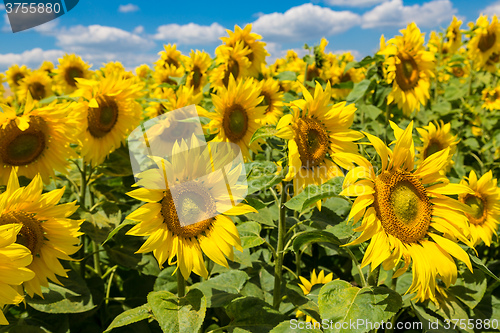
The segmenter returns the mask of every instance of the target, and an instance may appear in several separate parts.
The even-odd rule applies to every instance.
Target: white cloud
[[[5,5],[4,4],[0,4],[0,10],[4,10],[5,9]]]
[[[324,2],[328,5],[332,6],[353,7],[366,7],[376,5],[389,0],[325,0]]]
[[[494,15],[500,16],[500,1],[497,1],[497,2],[490,5],[479,12],[486,15],[487,15],[491,17]]]
[[[99,53],[106,53],[137,52],[137,50],[147,51],[155,46],[154,42],[138,35],[118,28],[98,25],[85,26],[79,25],[59,30],[55,36],[57,39],[57,45],[69,52],[82,53],[92,52]]]
[[[389,27],[402,27],[413,21],[420,27],[435,27],[443,22],[451,20],[453,16],[457,11],[449,0],[434,0],[420,5],[416,4],[411,6],[404,6],[402,0],[392,0],[379,5],[363,15],[362,28]]]
[[[137,26],[135,29],[134,27],[133,34],[142,34],[145,30],[143,26],[141,25]]]
[[[25,51],[21,53],[14,53],[0,54],[0,70],[4,71],[13,64],[26,65],[29,67],[34,68],[38,67],[45,60],[56,62],[58,58],[62,57],[65,53],[61,50],[43,50],[40,48],[34,48],[34,49]]]
[[[175,24],[169,24],[158,27],[157,32],[154,36],[154,39],[158,40],[162,40],[166,42],[174,41],[184,45],[203,44],[210,44],[218,41],[220,37],[225,36],[225,29],[217,23],[213,23],[209,26],[204,26],[193,23],[183,25]]]
[[[343,32],[360,23],[360,16],[349,11],[334,11],[331,9],[307,3],[290,9],[283,13],[273,13],[260,16],[253,24],[253,30],[262,35],[265,40],[270,41],[282,42],[287,41],[302,41],[315,39]]]
[[[128,13],[135,12],[139,10],[139,7],[136,5],[132,4],[128,4],[126,5],[120,5],[118,9],[119,12],[122,13]]]

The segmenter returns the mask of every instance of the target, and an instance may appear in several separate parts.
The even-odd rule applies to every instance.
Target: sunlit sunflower
[[[158,169],[150,169],[138,175],[139,180],[135,186],[145,187],[127,193],[132,197],[147,203],[132,213],[126,218],[141,222],[126,233],[129,235],[149,237],[137,253],[142,253],[152,251],[161,268],[166,261],[170,265],[175,264],[186,280],[191,272],[207,278],[208,274],[203,257],[203,253],[217,264],[228,267],[226,257],[233,261],[233,247],[242,252],[239,234],[231,219],[221,213],[228,215],[237,215],[255,211],[252,207],[242,204],[236,206],[228,205],[228,186],[234,188],[242,167],[228,170],[226,178],[220,173],[212,172],[212,164],[216,171],[231,162],[232,156],[203,147],[197,151],[198,144],[193,139],[189,150],[185,141],[174,143],[171,161],[159,158],[154,159]],[[194,218],[192,222],[199,221],[195,223],[181,223],[187,218]],[[168,186],[164,175],[169,173],[168,180]],[[200,179],[199,175],[209,175]],[[182,212],[180,218],[177,212]],[[232,199],[236,194],[232,192]]]
[[[150,67],[146,64],[142,64],[135,69],[135,72],[138,78],[145,80],[150,76],[151,71]]]
[[[39,101],[43,99],[52,95],[52,81],[46,71],[38,70],[30,73],[20,80],[18,89],[16,93],[20,101],[23,102],[26,100],[28,92],[34,100]]]
[[[91,162],[93,166],[101,164],[110,153],[120,147],[126,137],[134,128],[138,126],[141,118],[141,105],[135,100],[142,95],[142,84],[136,83],[135,80],[129,80],[122,77],[109,76],[98,81],[78,79],[78,90],[75,94],[84,98],[80,103],[84,108],[84,118],[81,125],[83,129],[81,140],[81,154],[86,162]]]
[[[487,16],[481,15],[477,20],[475,26],[471,21],[470,25],[473,30],[473,35],[468,44],[468,50],[469,56],[473,63],[475,69],[482,69],[491,57],[500,54],[500,25],[496,15],[494,15],[490,24]]]
[[[262,39],[262,36],[251,32],[252,26],[251,24],[247,24],[243,30],[236,24],[234,31],[226,30],[230,37],[221,37],[221,39],[227,46],[234,47],[238,42],[242,42],[244,47],[249,49],[251,52],[246,55],[250,62],[250,66],[248,70],[248,75],[256,77],[260,73],[262,65],[266,63],[265,58],[269,55],[265,49],[266,43],[257,40]]]
[[[6,74],[7,82],[9,86],[12,91],[16,91],[18,89],[22,79],[30,73],[30,70],[24,65],[20,67],[18,65],[14,65],[10,67],[9,68],[5,74]]]
[[[271,78],[260,81],[260,96],[265,97],[259,105],[262,106],[266,106],[266,110],[264,112],[264,117],[261,121],[263,125],[268,124],[276,124],[283,115],[283,93],[279,91],[279,85],[278,81]]]
[[[32,279],[36,273],[25,267],[31,264],[33,257],[29,249],[21,244],[15,244],[21,230],[22,226],[18,224],[5,224],[7,225],[0,225],[0,270],[1,274],[0,279],[0,325],[7,325],[9,324],[4,315],[2,310],[5,304],[18,304],[23,300],[23,296],[19,294],[14,286],[20,285],[24,282]],[[0,214],[0,224],[1,224],[2,218]]]
[[[44,62],[40,65],[39,70],[45,71],[46,73],[50,75],[51,74],[54,72],[54,64],[50,61],[45,60]]]
[[[392,85],[392,90],[387,98],[387,104],[396,103],[406,116],[410,116],[412,112],[420,110],[420,105],[426,103],[429,98],[430,80],[433,75],[433,70],[435,66],[433,53],[426,51],[423,45],[424,38],[416,24],[412,22],[408,25],[406,29],[401,30],[402,36],[398,36],[388,41],[388,43],[380,53],[386,56],[384,63],[387,76],[387,82]]]
[[[493,88],[485,88],[482,92],[482,97],[483,101],[482,108],[485,109],[492,111],[495,110],[500,110],[500,86]]]
[[[371,239],[363,257],[362,268],[370,263],[372,270],[381,264],[385,271],[400,267],[401,259],[405,264],[394,273],[394,279],[405,272],[412,262],[413,281],[406,293],[416,293],[415,298],[421,301],[428,299],[435,301],[435,289],[438,276],[447,287],[456,282],[457,274],[457,267],[453,257],[463,261],[472,272],[472,266],[468,255],[458,244],[458,240],[470,246],[468,222],[463,211],[470,211],[469,207],[447,196],[473,193],[467,186],[452,183],[439,172],[447,164],[450,147],[429,156],[414,171],[414,157],[415,151],[412,137],[413,121],[404,131],[391,122],[391,126],[395,131],[396,142],[393,152],[378,138],[365,132],[365,134],[381,158],[382,166],[379,172],[366,160],[347,174],[344,180],[344,189],[340,195],[357,196],[347,220],[353,218],[355,223],[361,219],[361,225],[354,231],[361,231],[359,238],[347,245],[359,244]]]
[[[124,79],[137,79],[131,71],[127,71],[123,65],[120,61],[111,61],[103,64],[104,66],[99,69],[96,73],[98,79],[111,76],[116,77],[118,76]]]
[[[54,102],[49,105],[37,109],[29,95],[23,112],[16,116],[16,109],[1,104],[3,111],[0,115],[0,167],[0,184],[6,184],[9,175],[13,169],[17,169],[18,174],[32,179],[39,173],[45,183],[49,183],[51,177],[55,176],[54,169],[65,174],[69,165],[68,159],[74,155],[69,143],[76,143],[81,119],[79,110],[80,106],[75,103],[60,103]]]
[[[246,77],[251,64],[247,56],[251,53],[250,49],[244,47],[244,42],[237,42],[235,46],[231,47],[224,45],[217,47],[216,52],[216,61],[217,67],[213,69],[210,78],[210,83],[213,88],[218,89],[223,87],[227,88],[231,76],[233,76],[236,81]]]
[[[310,281],[301,276],[299,276],[300,281],[303,283],[298,285],[302,290],[306,297],[311,291],[314,285],[325,284],[331,281],[333,277],[333,273],[329,273],[325,277],[324,270],[321,270],[317,276],[315,270],[311,273],[311,279]],[[311,317],[300,310],[297,310],[296,315],[297,319],[298,318],[306,316],[306,322],[311,322],[314,324],[320,324],[316,320]]]
[[[169,44],[164,46],[164,51],[161,51],[157,54],[161,57],[154,63],[156,68],[162,68],[166,69],[168,67],[172,66],[178,68],[183,67],[182,62],[182,56],[181,52],[176,49],[176,44]]]
[[[79,249],[79,236],[84,234],[78,231],[83,220],[72,220],[67,218],[77,210],[75,202],[57,205],[64,193],[65,188],[53,190],[42,195],[43,185],[41,177],[37,174],[27,187],[20,187],[16,173],[12,172],[10,176],[6,191],[0,195],[0,226],[10,224],[21,224],[22,228],[16,240],[27,247],[33,256],[33,262],[27,267],[35,273],[35,277],[23,283],[25,291],[32,297],[35,293],[42,296],[41,286],[48,287],[48,280],[61,284],[55,275],[67,277],[66,271],[58,260],[73,260],[70,256]]]
[[[88,69],[92,66],[85,62],[78,56],[74,54],[69,55],[67,54],[59,59],[59,64],[55,72],[54,80],[57,85],[59,90],[63,93],[67,94],[71,93],[77,89],[76,79],[79,78],[90,79],[92,72]]]
[[[445,82],[454,77],[458,79],[461,84],[465,84],[468,77],[469,77],[471,69],[469,61],[464,61],[459,60],[455,61],[450,61],[446,63],[445,72],[440,71],[438,78],[440,82]],[[461,54],[466,52],[461,50],[460,48],[459,53]],[[467,56],[464,53],[464,58]]]
[[[260,141],[257,140],[250,144],[250,140],[257,129],[261,127],[260,122],[264,115],[266,108],[265,106],[258,106],[265,97],[260,96],[260,89],[253,79],[241,80],[235,81],[232,75],[229,79],[228,88],[220,87],[217,94],[212,94],[212,100],[215,108],[215,112],[207,112],[201,115],[211,118],[211,120],[208,126],[210,133],[218,133],[213,141],[226,141],[238,144],[246,161],[249,160],[250,156],[249,150],[255,152],[260,150]]]
[[[445,38],[443,45],[442,52],[447,55],[451,55],[455,53],[459,49],[462,44],[462,32],[460,28],[463,22],[459,20],[453,15],[453,19],[446,31]]]
[[[364,68],[351,68],[346,71],[346,66],[348,62],[353,61],[353,56],[346,57],[343,57],[339,60],[336,56],[326,63],[321,72],[321,76],[325,81],[329,81],[332,86],[337,85],[342,85],[350,82],[357,83],[364,79]],[[352,90],[352,88],[332,88],[332,98],[336,100],[344,100]]]
[[[164,85],[162,84],[175,86],[179,83],[174,78],[179,79],[184,75],[184,71],[182,67],[169,66],[168,64],[166,68],[160,67],[155,67],[155,71],[153,72],[153,76],[154,82],[158,85]]]
[[[212,59],[208,53],[196,50],[196,52],[192,50],[189,58],[186,58],[185,64],[186,68],[186,72],[188,73],[186,80],[186,86],[193,87],[195,93],[200,92],[207,83],[209,74],[208,70],[212,63]]]
[[[203,97],[203,92],[194,93],[193,87],[189,87],[182,85],[175,91],[170,88],[165,89],[159,94],[155,94],[154,96],[160,99],[164,99],[166,101],[158,102],[155,101],[150,103],[150,107],[146,108],[146,113],[147,117],[151,119],[163,114],[169,111],[175,110],[193,104],[198,105],[201,101]]]
[[[471,193],[459,196],[459,200],[472,208],[472,213],[465,213],[470,222],[470,226],[472,241],[475,245],[479,244],[481,240],[488,246],[490,246],[494,234],[497,237],[498,224],[500,223],[500,188],[497,187],[497,179],[493,179],[491,170],[485,174],[478,180],[475,172],[472,170],[469,175],[468,180],[463,179],[460,183],[468,187],[475,193]]]
[[[418,152],[418,159],[417,164],[419,165],[431,155],[445,149],[450,148],[448,156],[448,163],[443,167],[443,171],[448,171],[453,164],[452,158],[456,150],[456,146],[460,140],[459,140],[457,136],[451,133],[451,123],[444,124],[441,120],[441,124],[435,123],[430,123],[422,128],[416,128],[419,134],[422,142],[422,147],[415,147]]]
[[[294,190],[295,195],[299,193],[307,186],[311,184],[319,185],[334,177],[343,176],[341,168],[350,169],[351,163],[336,157],[336,153],[348,153],[352,155],[358,154],[358,146],[353,141],[363,138],[362,133],[349,129],[353,122],[356,108],[353,104],[347,105],[343,102],[332,105],[330,100],[331,94],[331,87],[328,82],[324,91],[318,82],[316,86],[313,97],[306,88],[302,86],[303,99],[291,102],[291,114],[283,116],[276,127],[278,131],[276,136],[288,140],[288,152],[289,168],[286,180],[293,180]]]

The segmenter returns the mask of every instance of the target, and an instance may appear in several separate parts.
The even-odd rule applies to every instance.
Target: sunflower
[[[465,213],[470,222],[470,229],[472,238],[472,242],[476,245],[482,240],[488,246],[490,246],[493,235],[497,236],[498,225],[500,222],[500,188],[497,187],[497,179],[493,179],[491,170],[485,174],[478,180],[476,173],[472,170],[469,175],[468,180],[463,179],[460,183],[468,187],[475,193],[471,193],[459,196],[459,200],[472,208],[472,213]]]
[[[54,70],[55,73],[54,80],[57,87],[62,93],[67,94],[74,92],[77,88],[77,83],[76,79],[80,78],[89,79],[92,73],[89,69],[92,66],[84,62],[80,57],[73,54],[70,55],[66,54],[62,58],[58,59],[59,64],[56,70]]]
[[[102,64],[105,65],[99,69],[96,73],[98,79],[105,77],[112,76],[117,77],[115,76],[119,76],[124,79],[137,79],[131,71],[127,71],[121,62],[117,61],[113,62],[114,61],[111,61],[107,63]]]
[[[12,65],[6,72],[7,82],[12,91],[16,91],[19,87],[20,83],[20,81],[30,73],[30,70],[24,65],[20,67],[17,65]]]
[[[116,76],[112,75],[97,81],[78,79],[78,90],[75,94],[84,98],[80,103],[83,107],[83,111],[84,117],[82,125],[83,128],[81,140],[81,154],[85,161],[90,163],[94,166],[101,164],[110,153],[119,148],[125,138],[135,127],[139,125],[141,117],[141,105],[135,100],[142,95],[141,89],[143,88],[142,84],[137,83],[133,80],[124,79],[122,76]]]
[[[307,186],[311,184],[319,185],[334,177],[344,175],[340,167],[349,169],[352,165],[343,159],[336,159],[336,153],[348,153],[352,155],[358,154],[358,147],[353,141],[363,138],[362,134],[349,128],[353,122],[356,108],[353,104],[347,105],[343,102],[334,105],[330,104],[331,87],[328,82],[324,91],[318,82],[316,86],[313,97],[306,88],[302,86],[303,99],[291,102],[291,114],[286,115],[281,118],[276,128],[278,131],[276,136],[288,140],[288,152],[289,168],[286,180],[293,180],[294,190],[295,195],[299,193]],[[317,202],[318,208],[321,203]]]
[[[448,171],[453,164],[452,158],[456,150],[456,146],[460,140],[458,139],[456,135],[452,135],[451,130],[451,123],[444,124],[441,120],[441,124],[435,123],[430,123],[422,128],[417,128],[417,130],[420,135],[422,143],[422,147],[415,147],[418,152],[418,159],[417,164],[419,165],[430,156],[444,149],[450,148],[448,158],[448,162],[443,169],[444,170]]]
[[[455,53],[459,49],[462,44],[462,32],[460,28],[463,22],[459,20],[453,15],[453,19],[446,31],[445,38],[443,45],[442,52],[446,55],[450,55]]]
[[[259,82],[261,91],[260,96],[264,97],[262,101],[259,105],[262,106],[266,106],[266,110],[264,112],[264,117],[261,121],[263,125],[267,124],[271,124],[275,125],[278,121],[283,115],[283,93],[279,91],[279,85],[278,81],[270,78]]]
[[[52,95],[52,81],[46,71],[41,70],[37,70],[32,72],[19,81],[19,86],[17,91],[17,95],[20,101],[22,102],[26,101],[27,95],[29,93],[35,101],[39,101],[43,99]]]
[[[132,213],[126,219],[140,222],[126,233],[129,235],[149,237],[137,253],[143,253],[152,251],[161,269],[167,260],[168,265],[176,264],[185,280],[193,272],[208,279],[208,274],[203,258],[203,253],[217,264],[228,267],[226,257],[233,261],[233,247],[242,251],[239,234],[231,219],[224,215],[236,215],[255,211],[252,207],[242,204],[236,206],[232,204],[233,200],[241,201],[246,188],[238,185],[237,180],[242,171],[241,164],[234,168],[225,168],[227,173],[212,172],[212,164],[215,170],[220,170],[234,159],[227,151],[218,151],[213,143],[209,143],[210,147],[200,144],[193,135],[190,148],[184,140],[175,143],[172,152],[171,161],[161,158],[154,158],[157,168],[148,170],[139,174],[136,186],[145,187],[128,192],[129,196],[147,203]],[[227,194],[230,187],[232,194]],[[215,145],[226,145],[219,143]]]
[[[50,182],[50,177],[55,177],[54,169],[65,174],[69,165],[68,158],[73,157],[73,151],[69,144],[77,141],[78,129],[81,121],[79,104],[73,103],[60,103],[54,102],[44,107],[36,108],[29,94],[22,114],[16,116],[16,110],[6,105],[1,105],[3,111],[0,115],[0,163],[3,167],[0,171],[0,184],[5,184],[12,170],[17,169],[18,174],[32,179],[39,173],[46,184]],[[68,117],[71,112],[72,116]]]
[[[327,81],[329,81],[332,86],[337,85],[341,85],[350,82],[357,83],[364,79],[364,68],[351,68],[346,70],[346,65],[350,62],[354,60],[354,57],[349,53],[343,55],[340,59],[335,56],[331,57],[325,64],[321,72],[321,78]],[[352,90],[351,88],[332,88],[332,98],[336,100],[345,100],[346,98]]]
[[[41,65],[39,68],[39,70],[44,71],[48,74],[52,74],[54,70],[54,64],[52,62],[45,60]]]
[[[5,304],[18,304],[23,300],[23,296],[16,291],[15,286],[21,285],[24,282],[33,279],[36,273],[25,267],[31,264],[33,257],[28,248],[20,244],[16,244],[16,240],[23,227],[18,224],[6,224],[0,226],[0,270],[3,274],[0,278],[0,310],[2,310]],[[0,325],[9,325],[2,311],[0,311]],[[0,215],[0,225],[2,220]]]
[[[153,78],[156,84],[159,85],[167,84],[173,86],[177,86],[178,82],[172,78],[176,78],[180,79],[184,74],[184,70],[180,67],[178,67],[167,65],[165,68],[161,67],[155,67],[155,71],[153,73]]]
[[[182,85],[175,91],[170,88],[164,89],[164,91],[161,95],[161,99],[166,99],[166,101],[158,102],[151,102],[151,106],[146,109],[147,116],[151,119],[161,115],[169,111],[175,110],[193,104],[198,105],[201,101],[203,97],[202,92],[195,93],[193,87],[190,87]],[[159,94],[154,96],[160,96]]]
[[[459,239],[470,247],[468,223],[463,211],[470,211],[469,207],[447,196],[473,193],[467,186],[452,183],[439,172],[448,163],[449,147],[427,157],[414,171],[414,146],[412,137],[413,121],[404,131],[391,122],[396,138],[396,144],[393,152],[378,138],[365,132],[381,159],[382,165],[380,172],[376,174],[372,165],[366,159],[357,167],[348,172],[344,180],[344,190],[339,194],[357,197],[351,209],[348,219],[354,218],[354,223],[362,219],[361,225],[354,231],[361,231],[359,238],[347,245],[359,244],[372,239],[365,252],[361,267],[371,264],[372,270],[381,264],[385,270],[391,270],[398,267],[402,259],[405,265],[393,274],[394,279],[404,273],[413,261],[413,281],[406,293],[416,292],[415,298],[421,301],[428,299],[435,301],[436,278],[440,278],[447,287],[456,282],[457,274],[457,266],[452,256],[464,262],[472,272],[472,267],[468,254],[457,243]]]
[[[147,64],[142,64],[135,69],[135,72],[138,78],[139,78],[142,80],[146,80],[150,76],[151,70]]]
[[[189,58],[186,58],[185,64],[188,75],[186,79],[186,86],[193,87],[195,93],[200,92],[207,83],[209,74],[208,70],[212,63],[212,59],[211,59],[209,54],[205,52],[201,52],[197,50],[196,52],[192,50]]]
[[[233,47],[239,42],[243,43],[244,48],[247,48],[251,51],[246,55],[250,63],[250,67],[248,69],[248,75],[252,76],[257,77],[261,70],[262,65],[265,65],[265,58],[269,55],[265,49],[266,43],[257,40],[262,39],[262,36],[251,32],[252,26],[251,24],[247,24],[243,30],[236,24],[234,31],[226,30],[229,36],[230,37],[221,37],[221,40],[228,46]]]
[[[487,88],[482,91],[482,97],[483,101],[482,108],[485,109],[492,111],[495,110],[500,110],[500,86],[493,88]]]
[[[478,70],[484,68],[489,60],[493,57],[493,59],[500,54],[500,23],[499,23],[496,15],[493,16],[491,24],[489,22],[487,16],[481,15],[477,20],[475,26],[472,22],[470,25],[473,30],[473,36],[468,43],[468,49],[469,57],[473,62],[474,68]]]
[[[23,283],[25,291],[32,297],[35,293],[42,296],[41,286],[48,287],[48,280],[61,284],[55,275],[67,277],[66,271],[58,259],[69,260],[74,260],[69,256],[78,251],[79,236],[84,234],[78,231],[83,220],[72,220],[67,218],[77,210],[75,202],[57,205],[64,193],[65,188],[55,190],[42,194],[43,189],[42,178],[37,174],[27,187],[19,187],[17,175],[14,170],[10,176],[6,191],[0,195],[0,225],[17,224],[23,225],[17,240],[28,248],[33,256],[33,261],[27,267],[35,273],[35,277]]]
[[[302,290],[306,297],[311,291],[314,285],[325,284],[331,281],[333,277],[333,273],[329,273],[325,277],[324,270],[321,270],[317,276],[315,270],[313,270],[310,281],[301,276],[299,278],[302,283],[298,285]],[[297,319],[301,317],[306,316],[306,322],[311,322],[315,325],[320,324],[314,319],[300,310],[297,310],[296,315]]]
[[[227,88],[231,76],[233,76],[236,81],[246,77],[251,64],[247,56],[251,53],[250,49],[244,47],[244,42],[238,42],[232,47],[224,45],[217,47],[216,51],[216,61],[217,67],[213,69],[210,78],[210,82],[212,87],[217,90],[223,87]]]
[[[265,97],[260,96],[260,90],[253,79],[241,80],[236,81],[231,74],[229,79],[228,88],[222,87],[219,89],[217,95],[212,94],[212,100],[216,112],[207,112],[200,114],[211,119],[207,127],[211,133],[218,133],[213,141],[223,141],[235,143],[240,147],[245,160],[250,160],[250,155],[249,150],[255,152],[259,150],[261,141],[257,140],[250,144],[253,133],[260,127],[260,122],[264,115],[266,108],[265,106],[258,106]]]
[[[406,29],[401,30],[402,36],[398,36],[388,41],[388,45],[384,46],[380,53],[386,56],[384,63],[387,76],[387,83],[392,84],[392,89],[387,98],[387,104],[396,103],[406,116],[410,116],[413,111],[420,111],[420,104],[425,104],[429,98],[430,83],[430,79],[433,75],[434,64],[434,55],[430,52],[425,50],[423,45],[424,39],[419,29],[414,23],[410,23]]]
[[[169,44],[164,46],[164,51],[161,51],[157,54],[161,57],[154,63],[156,68],[162,68],[166,69],[168,67],[172,66],[176,68],[183,67],[182,62],[183,57],[180,51],[176,50],[176,44]]]

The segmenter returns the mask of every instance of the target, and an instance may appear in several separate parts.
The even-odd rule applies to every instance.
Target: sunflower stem
[[[81,180],[80,199],[80,206],[83,210],[84,209],[86,208],[86,204],[85,199],[86,201],[87,183],[87,165],[86,163],[82,161],[83,166],[82,164],[81,175]]]
[[[275,264],[275,276],[273,296],[273,304],[274,308],[278,309],[281,302],[281,293],[283,262],[284,250],[284,240],[286,233],[286,225],[285,221],[286,215],[286,207],[285,205],[287,197],[286,189],[287,189],[285,182],[282,182],[282,186],[281,199],[279,209],[278,233],[277,248],[276,247],[277,256]]]
[[[102,272],[100,264],[100,257],[99,244],[93,240],[92,241],[93,256],[94,262],[94,266],[95,270],[99,276],[102,276]]]
[[[390,122],[389,124],[390,116],[390,104],[387,104],[386,107],[386,116],[385,114],[386,122],[386,127],[385,140],[387,144],[389,141],[389,133],[388,135],[390,128]]]
[[[186,292],[186,287],[184,278],[181,273],[179,268],[178,268],[176,273],[177,277],[177,283],[178,297],[184,297]]]
[[[296,270],[295,274],[297,277],[301,275],[301,252],[299,251],[300,252],[296,252],[295,256],[296,256],[295,260],[296,264]]]
[[[109,297],[112,284],[116,270],[118,266],[115,266],[111,273],[110,274],[109,281],[108,279],[108,284],[106,289],[105,304],[107,306],[109,302]]]
[[[379,264],[376,268],[371,271],[368,277],[367,282],[369,286],[377,286],[378,284],[379,277],[380,271],[380,266]]]
[[[360,265],[354,254],[349,248],[350,247],[344,247],[344,248],[351,258],[351,259],[355,265],[358,271],[360,278],[361,286],[366,288],[367,284],[365,277],[363,273]]]

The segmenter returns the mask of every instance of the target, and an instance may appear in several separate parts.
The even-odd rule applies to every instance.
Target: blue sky
[[[79,4],[70,12],[44,25],[22,32],[12,34],[4,8],[0,8],[0,71],[5,71],[12,63],[25,64],[33,68],[45,60],[55,61],[65,53],[76,53],[93,65],[93,69],[100,67],[103,62],[120,60],[127,68],[132,69],[143,63],[151,64],[158,58],[157,53],[163,49],[163,44],[176,43],[181,51],[187,55],[191,49],[205,50],[213,55],[215,47],[221,43],[219,37],[226,35],[225,29],[233,30],[235,24],[242,26],[252,22],[254,31],[262,35],[269,53],[268,63],[285,54],[287,49],[294,49],[303,54],[303,43],[317,44],[323,36],[330,41],[326,51],[339,52],[349,50],[359,59],[377,50],[382,33],[389,38],[397,34],[408,22],[415,21],[424,33],[448,26],[454,14],[466,23],[476,19],[480,13],[500,15],[500,0],[469,1],[429,0],[315,0],[308,2],[293,0],[281,1],[257,0],[238,3],[231,1],[158,1],[112,0],[96,1],[80,0]]]

